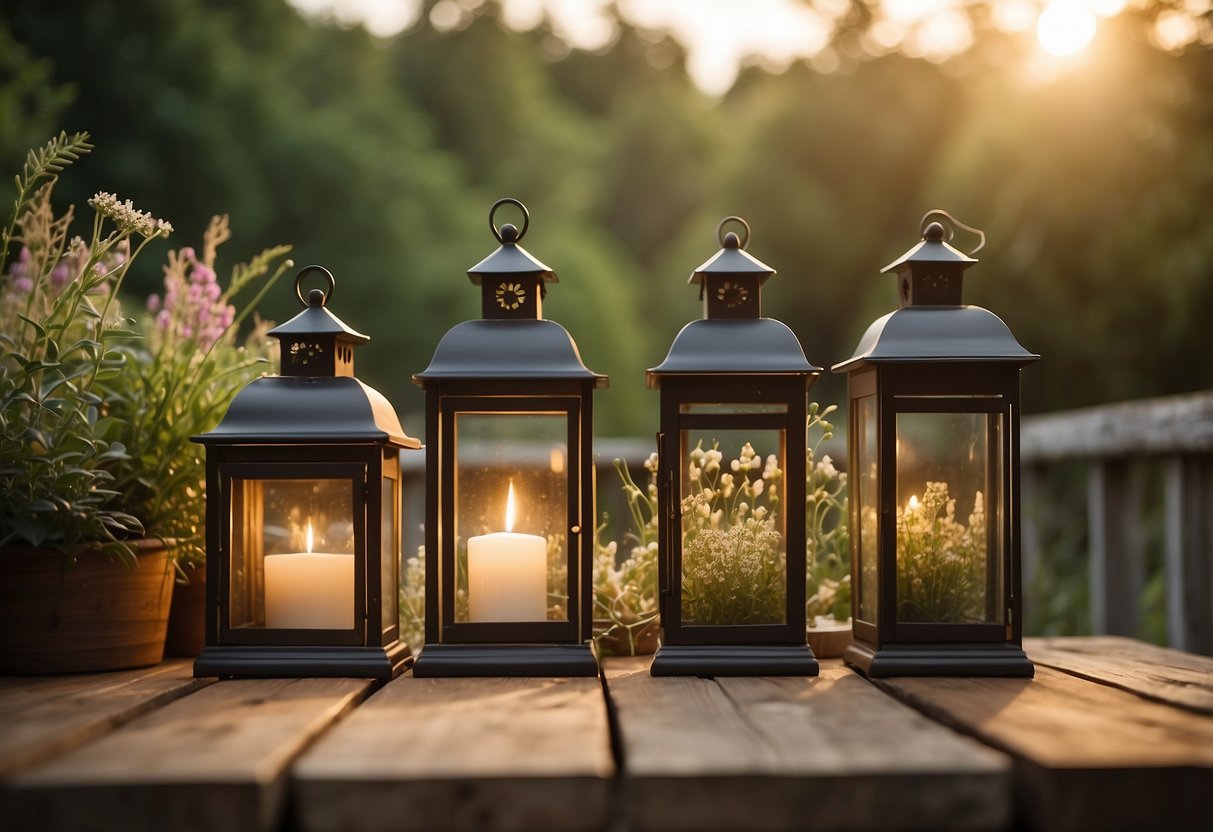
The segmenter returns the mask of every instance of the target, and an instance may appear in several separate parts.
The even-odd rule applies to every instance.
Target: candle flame
[[[509,482],[505,520],[505,529],[507,533],[512,532],[515,516],[515,504],[512,478]]]
[[[908,510],[913,511],[918,508],[919,501],[916,495],[912,495],[909,500],[908,505]]]
[[[306,543],[307,553],[311,555],[313,548],[313,533],[312,524],[309,518],[306,531]]]

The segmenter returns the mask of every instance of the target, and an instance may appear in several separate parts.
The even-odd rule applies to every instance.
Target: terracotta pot
[[[807,629],[807,643],[817,658],[835,658],[841,656],[852,640],[852,627],[849,619],[845,621],[837,621],[820,617],[816,620],[816,625]]]
[[[149,540],[136,542],[137,566],[133,569],[93,549],[80,551],[75,566],[65,567],[65,556],[57,550],[26,546],[6,547],[0,551],[0,672],[30,674],[104,671],[151,665],[162,661],[175,569],[162,542]]]
[[[184,584],[179,578],[173,587],[165,648],[165,655],[172,657],[196,657],[201,651],[205,643],[206,570],[204,564],[196,567],[185,566],[184,570],[189,582]]]

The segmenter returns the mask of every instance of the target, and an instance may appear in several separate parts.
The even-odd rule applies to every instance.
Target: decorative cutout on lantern
[[[495,292],[498,303],[502,309],[511,311],[518,310],[526,299],[526,292],[520,284],[511,282],[499,285]]]
[[[467,272],[473,283],[481,287],[483,320],[461,322],[443,336],[428,367],[413,378],[426,392],[427,426],[426,643],[413,672],[416,676],[541,675],[596,675],[597,664],[590,647],[593,536],[582,531],[593,528],[592,391],[607,379],[586,369],[566,329],[541,317],[541,298],[557,275],[518,244],[529,226],[529,214],[518,200],[501,199],[490,208],[489,225],[501,247]],[[497,211],[507,204],[522,212],[523,227],[494,224]]]
[[[1032,676],[1034,670],[1021,649],[1021,605],[1019,547],[1019,371],[1038,357],[1023,349],[1002,321],[984,308],[961,305],[962,273],[977,261],[947,243],[943,224],[926,221],[934,216],[985,237],[942,211],[932,211],[923,218],[923,241],[883,270],[897,273],[900,308],[872,323],[852,358],[832,368],[848,374],[854,640],[844,657],[869,676],[920,675]]]
[[[269,333],[282,341],[282,374],[255,379],[236,396],[217,428],[195,439],[207,448],[207,643],[195,663],[196,676],[348,676],[392,678],[412,662],[410,651],[399,639],[398,604],[401,498],[399,450],[420,448],[419,441],[406,435],[386,398],[353,377],[352,347],[369,339],[346,326],[326,308],[336,286],[332,275],[320,266],[308,266],[296,276],[296,293],[306,309]],[[330,288],[302,293],[303,279],[313,273],[326,277]]]

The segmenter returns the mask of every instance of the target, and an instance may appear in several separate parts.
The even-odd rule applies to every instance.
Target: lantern
[[[207,493],[207,640],[193,667],[197,676],[344,676],[393,678],[412,661],[408,647],[399,640],[398,604],[401,498],[399,450],[420,448],[419,441],[406,435],[388,400],[353,376],[353,347],[370,339],[348,327],[327,309],[335,288],[333,275],[318,265],[299,271],[294,286],[305,311],[270,332],[281,343],[281,375],[256,379],[237,394],[217,428],[194,439],[206,447]],[[312,272],[322,274],[329,286],[302,294],[303,279]]]
[[[849,376],[849,490],[852,556],[853,641],[844,658],[870,677],[905,675],[1033,676],[1033,667],[1020,647],[1022,629],[1019,548],[1019,370],[1039,357],[1024,350],[1000,318],[980,307],[961,305],[962,273],[976,261],[947,243],[943,224],[930,222],[920,243],[883,270],[896,273],[901,307],[871,324],[852,357],[832,368]]]
[[[652,675],[816,675],[819,667],[805,639],[807,390],[821,370],[808,362],[794,333],[784,323],[761,316],[761,287],[775,272],[746,252],[750,228],[740,217],[728,217],[716,228],[722,249],[691,274],[704,304],[704,319],[689,322],[676,337],[663,363],[647,372],[648,386],[660,388],[660,430],[658,434],[659,572],[662,643],[651,665]],[[740,223],[743,236],[722,233],[729,222]]]
[[[427,416],[426,643],[414,669],[415,676],[596,676],[597,663],[591,648],[591,576],[595,507],[591,449],[594,388],[605,386],[606,377],[587,370],[569,333],[560,324],[542,318],[542,299],[556,275],[519,245],[529,226],[529,213],[520,201],[499,199],[489,211],[489,225],[501,246],[467,272],[481,292],[482,319],[459,323],[443,336],[428,367],[413,378],[425,391]],[[494,224],[497,210],[510,204],[522,212],[522,227]]]

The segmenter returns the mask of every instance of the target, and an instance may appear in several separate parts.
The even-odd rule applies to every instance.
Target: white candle
[[[547,616],[546,539],[536,535],[513,533],[514,507],[512,480],[507,497],[506,531],[471,537],[468,541],[468,585],[469,619],[473,621],[530,621],[545,620]]]
[[[307,528],[307,552],[268,555],[264,558],[266,627],[278,629],[351,629],[354,625],[354,556],[348,555],[312,552],[312,528],[309,520]]]

